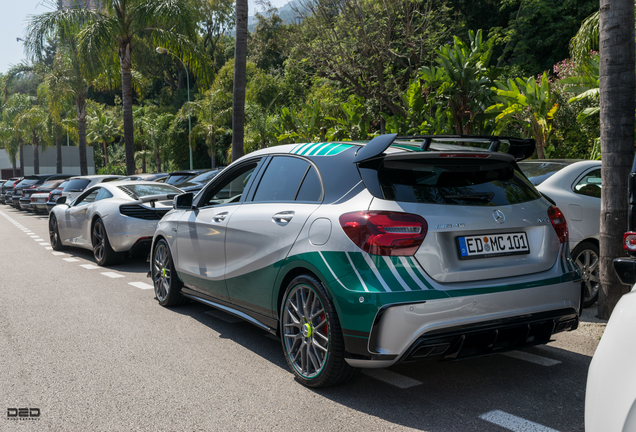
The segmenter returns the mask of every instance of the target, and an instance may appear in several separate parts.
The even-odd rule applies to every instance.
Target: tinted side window
[[[254,197],[253,201],[257,202],[270,201],[293,201],[296,197],[300,185],[309,167],[309,163],[299,158],[280,156],[273,159],[268,166],[260,182]]]
[[[204,193],[198,205],[199,207],[203,207],[215,205],[227,204],[239,202],[246,186],[258,164],[258,161],[235,168],[222,179],[209,187]]]
[[[78,192],[82,191],[87,187],[90,182],[90,180],[86,179],[73,179],[69,181],[64,190],[66,192]]]
[[[601,170],[597,169],[592,171],[588,173],[575,185],[574,190],[576,193],[580,194],[594,197],[601,198]]]
[[[307,173],[299,190],[296,199],[298,201],[319,201],[321,197],[322,193],[322,188],[320,180],[314,167],[310,167],[310,169]]]
[[[95,199],[95,201],[99,201],[100,200],[109,198],[113,197],[113,194],[105,188],[101,188]]]
[[[83,196],[79,198],[75,204],[75,206],[81,206],[92,203],[96,200],[97,194],[99,193],[99,189],[94,189]]]

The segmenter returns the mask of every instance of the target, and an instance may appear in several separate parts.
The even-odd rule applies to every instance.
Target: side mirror
[[[67,198],[66,196],[60,196],[56,201],[56,205],[66,204]]]
[[[191,192],[187,192],[189,193],[184,193],[176,196],[173,201],[173,208],[180,210],[191,210],[192,208],[194,194]]]
[[[613,260],[613,264],[615,272],[622,284],[629,285],[634,285],[636,282],[636,261],[632,259],[628,258],[617,258]]]

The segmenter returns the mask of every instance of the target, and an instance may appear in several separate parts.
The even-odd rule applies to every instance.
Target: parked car
[[[158,302],[164,306],[174,306],[189,298],[234,314],[280,337],[287,363],[298,381],[310,387],[323,387],[348,381],[358,368],[387,367],[401,362],[432,357],[450,360],[493,354],[548,342],[554,333],[577,328],[580,305],[580,272],[569,260],[567,224],[561,211],[542,196],[515,166],[515,161],[529,157],[535,150],[534,140],[493,137],[488,139],[443,136],[399,138],[383,134],[365,145],[353,142],[282,145],[250,153],[231,164],[196,196],[189,192],[175,197],[174,209],[158,223],[151,253],[150,273]],[[448,144],[468,140],[491,145],[508,140],[510,154]]]
[[[174,185],[184,192],[191,192],[196,195],[204,186],[221,172],[224,168],[219,168],[212,170],[208,170],[184,182]]]
[[[57,178],[58,174],[36,174],[30,175],[24,177],[21,181],[14,185],[12,192],[12,206],[19,210],[23,210],[21,206],[20,200],[24,194],[27,189],[34,189],[40,186],[50,178]]]
[[[5,204],[11,204],[12,200],[12,192],[13,188],[23,177],[14,177],[5,182],[0,189],[0,201]]]
[[[599,246],[601,191],[601,161],[579,160],[528,160],[519,163],[519,167],[540,192],[551,199],[562,211],[568,223],[570,249],[573,260],[581,270],[582,274],[583,303],[584,307],[590,307],[596,302],[600,286],[599,265]]]
[[[32,202],[31,198],[33,194],[42,193],[46,193],[48,198],[48,195],[52,190],[56,188],[62,183],[67,180],[71,176],[65,175],[57,175],[49,178],[42,184],[29,187],[24,189],[21,197],[19,201],[21,209],[29,211],[40,212],[36,208],[32,207],[31,202]]]
[[[92,250],[98,265],[105,266],[119,262],[128,254],[147,253],[158,221],[171,209],[170,200],[182,191],[172,186],[148,182],[116,182],[99,183],[85,191],[70,203],[67,197],[61,196],[49,216],[49,227],[50,243],[54,250],[59,251],[68,246],[73,246]]]
[[[138,174],[127,176],[122,178],[121,181],[157,181],[168,177],[170,175],[167,173],[147,173],[145,174]]]
[[[37,196],[38,200],[33,205],[39,209],[37,210],[46,210],[48,214],[56,204],[57,199],[62,195],[63,190],[69,182],[71,180],[67,180],[62,182],[58,187],[54,189],[46,196],[45,205],[42,207],[40,199],[44,197]]]
[[[103,182],[107,182],[119,180],[123,176],[113,175],[88,175],[86,176],[81,176],[71,177],[69,182],[65,187],[61,195],[67,198],[67,202],[71,202],[85,190]]]
[[[198,169],[196,170],[184,170],[172,172],[169,175],[163,182],[167,184],[176,185],[187,181],[193,178],[210,170],[208,169]]]

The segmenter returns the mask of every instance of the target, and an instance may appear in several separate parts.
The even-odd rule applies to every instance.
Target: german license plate
[[[485,258],[509,255],[526,254],[530,252],[526,233],[522,232],[518,233],[510,233],[494,235],[466,236],[457,238],[459,251],[460,259]]]

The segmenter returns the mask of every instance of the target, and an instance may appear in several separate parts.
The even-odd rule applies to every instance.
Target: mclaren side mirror
[[[56,205],[66,204],[67,198],[66,196],[60,196],[56,201]]]
[[[180,210],[192,210],[193,200],[194,195],[191,191],[187,193],[184,193],[176,196],[173,200],[173,208]]]

